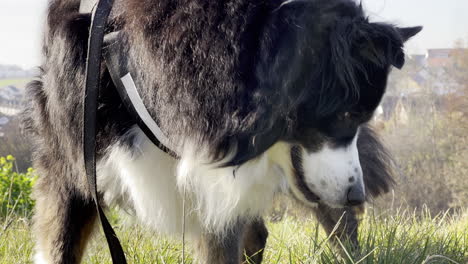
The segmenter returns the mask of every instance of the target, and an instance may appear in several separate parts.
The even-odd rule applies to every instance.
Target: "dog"
[[[160,127],[178,155],[176,160],[151,142],[125,109],[107,69],[103,67],[97,119],[97,183],[101,204],[109,207],[117,205],[134,214],[142,223],[162,233],[175,236],[183,234],[197,245],[197,258],[200,263],[240,263],[243,249],[242,238],[247,226],[263,215],[278,190],[286,185],[296,199],[308,205],[323,204],[331,208],[362,205],[366,196],[357,144],[360,127],[371,118],[385,91],[387,77],[391,67],[401,68],[404,63],[403,43],[420,31],[421,27],[399,28],[389,24],[368,22],[360,6],[348,0],[272,0],[268,1],[234,0],[203,1],[199,0],[128,0],[115,3],[106,32],[119,31],[127,62],[149,114]],[[34,215],[35,263],[79,263],[96,220],[96,210],[86,178],[83,155],[83,101],[88,33],[91,15],[79,13],[80,0],[50,0],[43,47],[44,60],[39,78],[27,87],[28,105],[24,112],[24,124],[34,140],[34,166],[40,176],[35,187],[36,206]]]
[[[366,195],[366,202],[387,193],[395,184],[394,180],[396,173],[395,162],[387,148],[383,144],[374,128],[370,125],[366,125],[361,126],[357,144],[359,158],[362,169]],[[346,206],[342,208],[332,208],[325,204],[318,202],[317,205],[310,208],[312,213],[326,231],[326,233],[334,238],[332,242],[336,239],[343,241],[348,241],[353,249],[357,250],[359,247],[358,239],[359,215],[365,211],[364,205],[350,206]],[[260,218],[246,225],[243,235],[243,245],[245,257],[250,261],[248,263],[261,264],[263,257],[263,252],[266,245],[269,233],[267,228],[263,219]]]

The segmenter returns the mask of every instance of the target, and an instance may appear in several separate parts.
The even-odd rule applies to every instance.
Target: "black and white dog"
[[[369,120],[382,98],[391,66],[401,68],[404,63],[403,43],[422,28],[398,28],[388,24],[370,23],[359,6],[348,0],[272,0],[264,1],[242,0],[120,0],[115,5],[107,31],[120,31],[128,65],[139,84],[137,88],[149,113],[164,133],[180,158],[176,160],[154,145],[143,133],[126,111],[105,68],[99,98],[97,146],[98,162],[98,187],[103,203],[109,206],[116,204],[132,212],[143,223],[163,233],[177,235],[182,233],[184,218],[187,237],[198,244],[198,258],[201,263],[240,263],[243,245],[242,238],[246,225],[259,218],[269,206],[274,195],[284,185],[299,200],[312,206],[318,202],[332,208],[362,204],[365,199],[365,189],[357,144],[360,126]],[[83,116],[83,92],[88,31],[90,16],[79,13],[80,0],[50,0],[43,51],[44,61],[40,78],[28,86],[29,105],[25,111],[25,124],[36,140],[34,165],[41,177],[34,188],[37,201],[34,221],[36,244],[36,263],[78,263],[93,229],[96,213],[83,166],[82,140]]]

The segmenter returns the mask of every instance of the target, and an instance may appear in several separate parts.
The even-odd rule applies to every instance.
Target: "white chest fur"
[[[220,168],[204,163],[196,154],[188,149],[184,151],[180,161],[174,159],[155,146],[139,129],[135,128],[132,132],[136,134],[135,146],[139,149],[131,151],[127,148],[120,146],[114,146],[110,148],[106,157],[98,163],[98,184],[100,191],[104,193],[105,203],[112,204],[117,203],[134,211],[136,217],[144,223],[159,232],[171,235],[181,234],[182,229],[184,190],[186,206],[185,210],[186,230],[188,234],[197,236],[201,230],[208,230],[214,232],[223,232],[235,221],[240,218],[250,218],[259,216],[267,209],[281,181],[281,175],[271,171],[271,161],[266,154],[237,168],[232,167]]]

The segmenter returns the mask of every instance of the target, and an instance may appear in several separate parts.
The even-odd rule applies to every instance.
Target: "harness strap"
[[[99,203],[99,200],[96,179],[96,127],[98,99],[99,87],[100,89],[101,56],[103,41],[107,20],[113,5],[113,0],[99,0],[96,7],[93,12],[89,36],[86,66],[86,79],[84,107],[83,148],[85,168],[88,182],[89,189],[92,195],[110,251],[113,264],[126,264],[125,254],[119,241],[112,227],[106,217]]]
[[[83,14],[90,13],[94,12],[93,11],[93,8],[96,6],[97,2],[97,0],[81,0],[80,3],[80,5],[79,12]]]
[[[127,111],[132,117],[139,127],[152,142],[157,147],[173,157],[178,158],[176,153],[177,149],[162,131],[157,123],[150,115],[137,89],[137,84],[128,69],[127,51],[123,50],[122,39],[119,32],[113,32],[105,36],[104,40],[105,44],[104,51],[104,57],[106,65],[112,80]]]

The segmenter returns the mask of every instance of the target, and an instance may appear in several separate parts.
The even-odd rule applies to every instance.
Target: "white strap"
[[[79,12],[84,14],[88,13],[92,13],[93,8],[97,5],[97,0],[81,0],[80,5]]]
[[[171,145],[169,140],[164,134],[160,128],[150,115],[141,98],[136,88],[136,86],[130,73],[128,73],[124,76],[120,78],[124,86],[128,96],[133,106],[141,119],[151,131],[156,138],[165,146],[173,150],[177,150]]]

